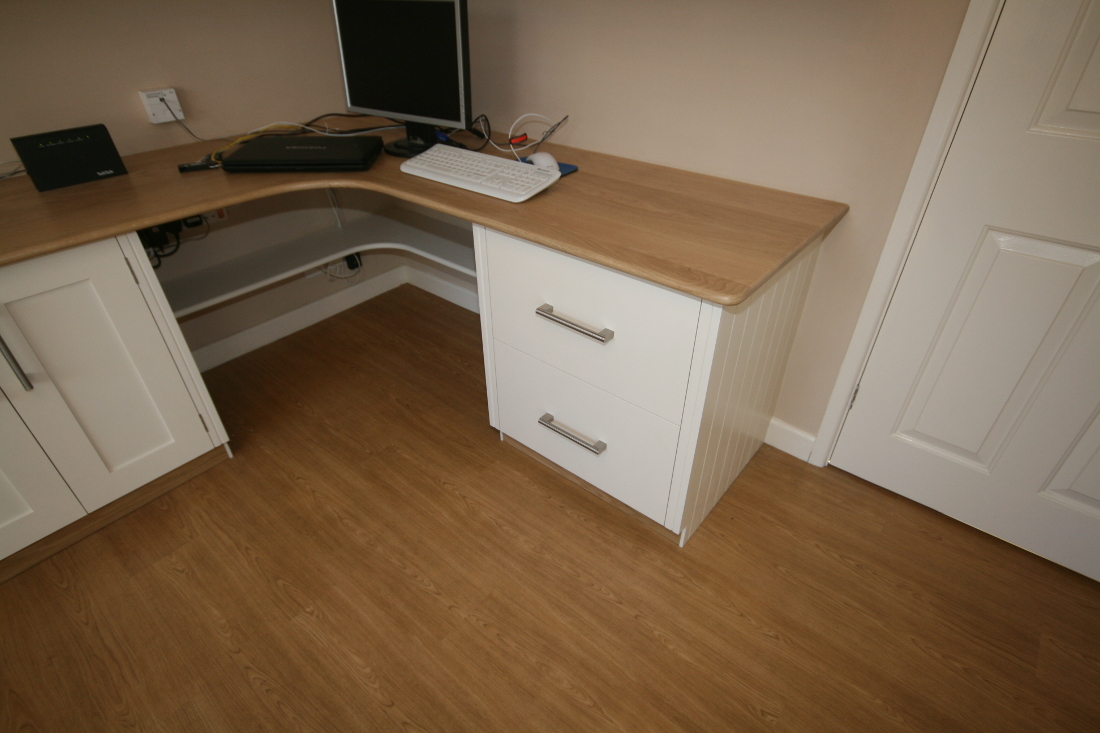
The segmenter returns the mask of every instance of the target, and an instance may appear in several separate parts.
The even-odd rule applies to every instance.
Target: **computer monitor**
[[[393,119],[405,123],[406,138],[386,145],[387,152],[404,157],[411,157],[437,143],[436,127],[466,129],[471,120],[467,17],[466,0],[333,0],[349,110]]]

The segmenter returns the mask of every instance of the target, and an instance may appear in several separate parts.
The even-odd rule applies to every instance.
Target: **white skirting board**
[[[808,461],[815,444],[816,436],[793,426],[773,416],[770,423],[764,442],[803,461]]]
[[[476,288],[410,265],[402,265],[336,293],[232,335],[194,350],[193,355],[199,370],[205,371],[323,320],[399,286],[408,283],[476,313],[478,309],[478,298]]]

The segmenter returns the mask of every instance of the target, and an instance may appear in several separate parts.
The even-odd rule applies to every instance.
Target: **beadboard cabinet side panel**
[[[193,356],[146,254],[144,247],[136,233],[130,233],[116,238],[127,260],[133,264],[136,278],[151,314],[159,329],[195,406],[209,431],[211,441],[213,446],[229,443],[228,436],[202,378]]]
[[[692,469],[692,465],[699,439],[699,428],[706,405],[706,399],[712,371],[711,367],[718,344],[719,330],[724,308],[719,305],[703,301],[700,305],[700,314],[693,351],[675,463],[664,523],[665,528],[679,535],[685,514],[685,505]]]
[[[770,422],[817,255],[818,247],[816,242],[778,273],[767,285],[742,304],[724,308],[719,324],[704,405],[697,413],[697,426],[684,425],[684,430],[698,429],[698,436],[685,495],[680,544],[686,542],[762,444]]]
[[[475,267],[477,275],[477,289],[479,304],[484,362],[486,377],[488,409],[490,426],[499,430],[500,426],[497,393],[495,356],[492,312],[489,283],[489,259],[487,249],[488,229],[479,225],[473,225],[475,260]]]

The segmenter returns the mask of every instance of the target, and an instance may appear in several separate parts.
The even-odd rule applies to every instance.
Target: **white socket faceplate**
[[[156,124],[175,121],[177,119],[184,119],[184,115],[176,94],[175,90],[170,88],[155,90],[143,91],[139,93],[151,122]],[[165,105],[165,102],[175,114],[175,119]]]

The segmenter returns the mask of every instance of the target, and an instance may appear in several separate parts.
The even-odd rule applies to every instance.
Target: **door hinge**
[[[198,413],[198,415],[205,431],[208,433],[210,432],[209,428],[206,423],[201,413]]]
[[[137,277],[134,269],[128,257],[123,256],[125,261],[127,265],[136,284],[140,287],[140,282]]]
[[[848,410],[851,410],[857,397],[860,387],[858,383],[852,395],[848,406]]]

